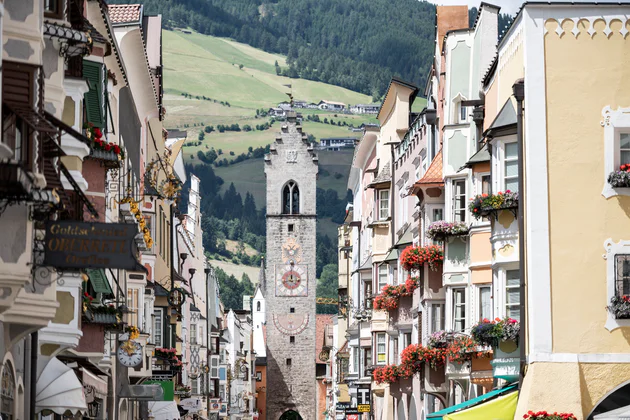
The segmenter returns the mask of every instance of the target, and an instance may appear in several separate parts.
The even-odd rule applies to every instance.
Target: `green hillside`
[[[288,100],[287,93],[292,93],[294,98],[314,102],[324,99],[343,102],[347,104],[370,103],[371,97],[339,87],[302,79],[293,79],[276,75],[275,64],[284,65],[286,57],[268,53],[234,41],[195,33],[184,33],[180,31],[163,31],[163,41],[166,118],[166,127],[187,130],[189,140],[196,141],[199,133],[207,125],[234,124],[255,126],[267,122],[268,118],[256,118],[256,110],[274,107],[280,102]],[[239,154],[247,151],[248,147],[264,146],[272,141],[276,130],[272,128],[264,131],[212,133],[207,135],[202,144],[185,151],[188,156],[196,154],[198,150],[206,150],[212,147]],[[305,122],[305,130],[317,138],[357,136],[345,127],[330,124]],[[375,118],[368,116],[334,114],[316,110],[302,110],[305,117],[309,114],[318,114],[321,120],[325,118],[358,126],[366,122],[376,122]],[[186,97],[182,93],[192,95]]]

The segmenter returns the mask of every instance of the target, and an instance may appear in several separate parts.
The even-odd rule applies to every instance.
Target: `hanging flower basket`
[[[520,328],[520,322],[511,318],[507,317],[503,319],[497,318],[493,321],[485,319],[471,327],[471,336],[475,343],[482,346],[486,346],[497,347],[500,342],[511,341],[518,343]]]
[[[425,264],[429,264],[429,266],[433,271],[437,270],[438,266],[444,262],[444,253],[442,247],[435,245],[430,245],[428,246],[410,246],[403,250],[400,258],[400,262],[403,268],[408,271],[421,269]]]
[[[177,358],[176,353],[177,355],[177,349],[175,348],[156,348],[154,352],[154,356],[157,358],[165,360],[172,360]]]
[[[578,420],[572,413],[556,413],[558,412],[549,413],[546,411],[540,411],[536,412],[529,410],[523,417],[524,420]]]
[[[630,188],[630,164],[622,164],[618,170],[610,173],[608,179],[608,183],[614,188]]]
[[[607,310],[613,315],[615,319],[630,319],[630,296],[626,295],[620,297],[616,296],[612,297],[609,306],[607,306]]]
[[[379,294],[374,298],[373,305],[374,309],[381,310],[386,310],[390,311],[398,308],[400,298],[412,295],[415,290],[419,285],[419,278],[409,276],[404,285],[393,286],[391,285],[385,285]]]
[[[469,202],[469,209],[475,219],[478,219],[492,215],[497,216],[499,210],[510,210],[516,215],[516,209],[518,209],[519,199],[519,193],[507,190],[504,192],[499,192],[496,194],[485,194],[477,195]]]
[[[117,144],[113,143],[109,143],[103,139],[103,134],[100,128],[96,127],[91,123],[84,123],[84,129],[86,137],[92,141],[92,149],[101,151],[106,152],[110,152],[119,157],[119,159],[124,158],[124,150],[120,148]]]
[[[464,236],[468,234],[468,228],[464,222],[452,222],[438,221],[430,224],[426,231],[426,236],[433,240],[439,241],[443,241],[449,237]]]

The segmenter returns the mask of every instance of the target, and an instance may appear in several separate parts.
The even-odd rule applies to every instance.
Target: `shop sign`
[[[217,413],[220,411],[220,399],[216,398],[218,399],[211,399],[210,398],[208,407],[210,412]]]
[[[351,408],[351,404],[348,402],[337,402],[336,405],[336,411],[344,411],[350,408]]]
[[[71,221],[47,221],[45,228],[44,265],[61,269],[90,269],[107,268],[146,272],[146,270],[136,259],[137,250],[134,238],[138,233],[137,226],[133,224],[107,223],[95,223]]]

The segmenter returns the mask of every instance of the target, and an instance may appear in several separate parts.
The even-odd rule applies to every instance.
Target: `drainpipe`
[[[30,418],[32,419],[36,418],[36,390],[37,374],[38,352],[38,331],[36,331],[31,334],[31,355],[30,378],[30,400],[29,404]]]
[[[518,218],[519,263],[520,285],[520,338],[520,360],[519,389],[521,389],[526,365],[526,339],[527,335],[526,324],[526,309],[525,301],[526,297],[525,270],[525,237],[524,208],[525,201],[523,198],[525,194],[524,187],[524,150],[523,127],[523,103],[525,94],[524,89],[524,79],[518,79],[513,86],[513,93],[517,102],[517,134],[518,156],[518,179],[519,195]]]
[[[391,180],[390,185],[391,191],[390,195],[391,205],[391,217],[390,215],[391,222],[390,226],[391,234],[391,248],[393,249],[396,243],[395,236],[395,226],[394,222],[395,218],[395,204],[396,200],[394,196],[395,194],[395,165],[394,160],[395,156],[394,147],[396,143],[390,143],[391,157]]]

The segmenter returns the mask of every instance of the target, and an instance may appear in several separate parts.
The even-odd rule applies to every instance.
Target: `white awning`
[[[594,420],[626,420],[630,419],[630,405],[623,407],[614,410],[599,414],[594,416]]]
[[[179,405],[185,410],[187,410],[189,414],[198,413],[201,409],[201,400],[198,398],[188,398],[181,400]]]
[[[84,387],[89,386],[94,389],[94,393],[97,398],[104,399],[107,397],[108,391],[107,386],[107,381],[95,375],[86,369],[82,367],[81,369],[83,376],[82,378]]]
[[[40,412],[44,410],[49,410],[61,415],[69,411],[73,414],[80,412],[87,413],[87,406],[82,385],[74,371],[56,358],[49,359],[40,357],[37,364],[43,367],[38,369],[40,372],[36,386],[36,412]]]
[[[179,410],[178,410],[176,402],[172,401],[149,401],[148,406],[149,416],[154,418],[156,420],[179,420],[180,418]]]

